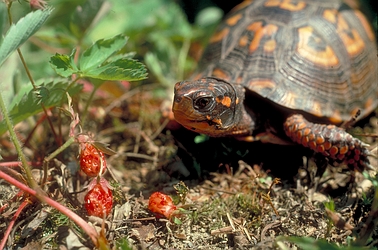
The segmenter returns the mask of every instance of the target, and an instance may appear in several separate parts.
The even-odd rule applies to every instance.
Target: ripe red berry
[[[107,181],[102,178],[98,183],[96,179],[89,185],[89,189],[88,193],[84,196],[84,205],[87,211],[88,215],[96,216],[101,218],[110,214],[112,207],[113,201],[113,197],[112,192],[108,185],[109,185]]]
[[[89,143],[85,143],[85,147],[81,150],[80,155],[80,166],[82,171],[87,175],[91,177],[94,177],[100,175],[105,172],[106,166],[106,162],[104,154],[93,146],[93,145]]]
[[[151,212],[161,214],[165,216],[166,218],[170,219],[173,213],[173,212],[177,210],[177,208],[173,203],[172,198],[169,196],[159,192],[156,192],[151,195],[149,199],[149,203],[148,207]]]

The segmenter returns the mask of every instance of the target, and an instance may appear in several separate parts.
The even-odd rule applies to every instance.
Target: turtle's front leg
[[[309,122],[302,115],[296,114],[287,118],[284,124],[284,128],[286,135],[292,139],[293,141],[311,149],[316,152],[321,153],[327,157],[338,162],[344,162],[351,168],[361,171],[367,168],[372,168],[368,158],[369,152],[367,148],[368,145],[346,132],[345,130],[334,125],[317,124]]]

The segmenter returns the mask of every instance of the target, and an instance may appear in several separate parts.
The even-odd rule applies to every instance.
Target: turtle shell
[[[195,75],[195,79],[210,76],[216,77],[234,84],[239,84],[263,97],[289,109],[298,110],[315,116],[324,118],[335,124],[348,120],[356,114],[357,110],[361,111],[359,118],[364,117],[374,109],[378,104],[377,63],[377,51],[374,32],[366,18],[359,10],[353,9],[341,1],[337,0],[256,0],[244,2],[235,8],[222,23],[210,41],[199,64],[199,73]]]

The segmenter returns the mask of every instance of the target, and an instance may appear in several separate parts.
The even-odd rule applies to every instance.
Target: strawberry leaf
[[[135,60],[131,59],[123,58],[107,64],[92,69],[82,73],[82,77],[88,77],[105,80],[120,80],[133,81],[145,79],[147,75],[145,66],[141,63]]]
[[[79,73],[79,71],[76,66],[73,59],[74,55],[76,51],[74,49],[70,56],[56,53],[55,55],[50,58],[50,64],[57,74],[63,77],[68,77],[72,75],[72,74]]]
[[[53,9],[52,8],[48,8],[44,10],[38,10],[34,12],[31,12],[24,17],[20,19],[17,23],[12,25],[5,36],[0,47],[0,65],[2,65],[9,55],[13,52],[29,38],[40,28],[50,15]]]
[[[42,112],[41,102],[48,108],[61,105],[62,101],[64,103],[67,97],[64,90],[68,87],[69,83],[65,81],[53,82],[38,84],[38,90],[34,91],[30,85],[25,85],[16,95],[9,106],[9,113],[14,125],[26,119],[31,116]],[[70,87],[68,92],[71,96],[77,93],[82,89],[82,85],[77,84]],[[7,131],[7,128],[5,122],[1,120],[0,125],[0,136]]]
[[[121,50],[126,44],[128,38],[121,34],[109,39],[101,39],[97,41],[90,47],[84,51],[79,60],[79,67],[82,72],[86,72],[92,69],[96,68],[105,62],[108,58],[112,56]]]

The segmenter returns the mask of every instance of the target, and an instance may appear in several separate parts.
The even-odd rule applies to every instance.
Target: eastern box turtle
[[[354,117],[361,119],[373,111],[378,106],[377,53],[375,34],[365,16],[359,11],[338,0],[256,0],[246,1],[239,5],[227,16],[211,39],[199,64],[199,72],[190,80],[176,83],[173,111],[176,120],[188,129],[214,137],[229,136],[241,137],[273,143],[298,143],[328,157],[331,161],[344,162],[351,168],[361,170],[370,166],[367,145],[345,131],[340,125]]]

